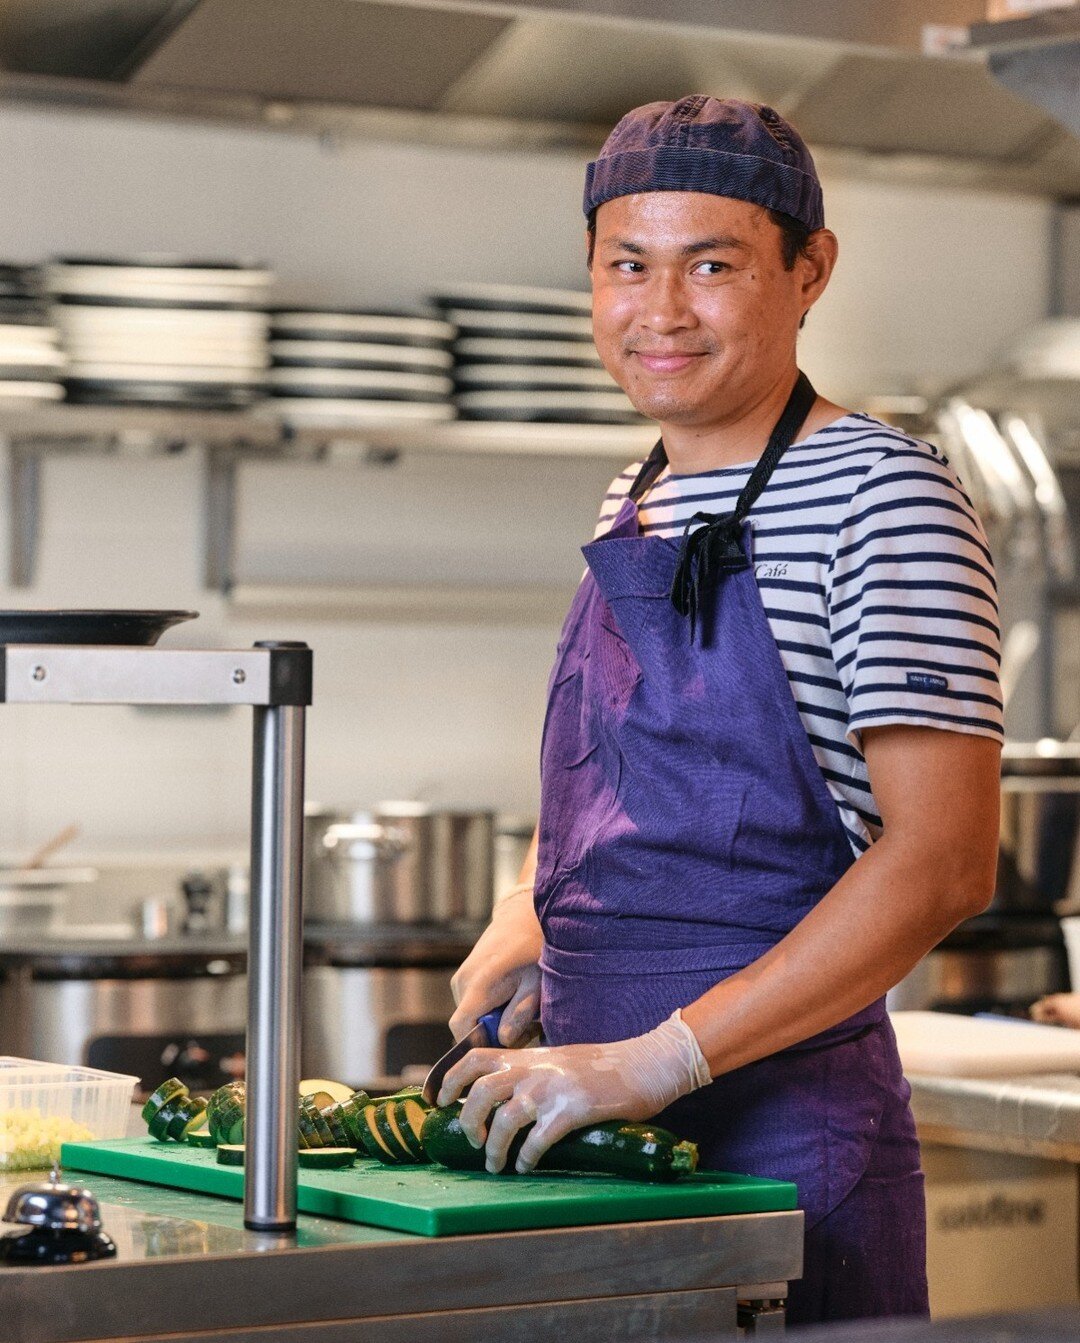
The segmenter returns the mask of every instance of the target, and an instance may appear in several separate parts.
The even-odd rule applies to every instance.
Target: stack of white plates
[[[457,406],[462,418],[494,420],[621,423],[636,422],[641,418],[601,364],[592,342],[590,294],[583,292],[532,287],[474,284],[439,293],[434,300],[459,331],[454,347]]]
[[[35,268],[0,263],[0,405],[14,400],[53,401],[63,399],[64,356],[57,343],[56,333],[49,321],[47,309],[41,298],[39,274]]]
[[[183,261],[163,256],[121,259],[63,258],[46,266],[46,286],[53,300],[53,314],[69,359],[67,382],[69,398],[83,402],[130,403],[224,408],[245,407],[264,395],[268,360],[266,304],[272,276],[265,268],[218,261]]]
[[[264,408],[293,423],[397,423],[403,421],[440,421],[454,418],[452,358],[449,348],[455,330],[445,322],[428,315],[324,309],[288,309],[271,314],[271,367],[268,374],[272,396]]]

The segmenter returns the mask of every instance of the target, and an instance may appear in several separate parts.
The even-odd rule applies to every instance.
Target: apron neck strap
[[[738,497],[734,510],[726,514],[695,513],[689,520],[684,530],[670,596],[676,610],[690,618],[693,640],[698,611],[707,592],[720,573],[733,571],[748,566],[741,541],[744,520],[768,482],[781,457],[794,440],[816,400],[816,392],[805,375],[800,371],[793,389],[762,453]],[[634,497],[635,502],[655,480],[667,459],[662,440],[653,450],[634,484],[640,495]]]

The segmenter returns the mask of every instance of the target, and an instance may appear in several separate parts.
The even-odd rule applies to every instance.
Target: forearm
[[[984,862],[968,863],[950,854],[929,852],[920,844],[886,834],[855,862],[816,907],[765,956],[719,984],[683,1010],[683,1018],[695,1034],[714,1077],[795,1044],[846,1019],[883,995],[959,922],[984,906],[990,894]]]

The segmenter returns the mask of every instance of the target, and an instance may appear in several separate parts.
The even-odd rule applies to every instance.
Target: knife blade
[[[470,1032],[452,1046],[431,1068],[424,1081],[422,1091],[422,1099],[430,1105],[435,1104],[443,1080],[450,1069],[461,1059],[475,1048],[499,1048],[498,1031],[503,1014],[510,1003],[505,1004],[481,1016]],[[511,1045],[505,1048],[522,1048],[536,1040],[540,1033],[540,1025],[537,1021],[529,1028]]]

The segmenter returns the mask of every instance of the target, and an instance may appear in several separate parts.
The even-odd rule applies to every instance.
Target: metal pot
[[[1000,863],[992,908],[999,911],[1052,912],[1058,902],[1080,903],[1080,744],[1047,740],[1034,743],[1007,743],[1002,758]]]
[[[310,922],[350,924],[480,922],[490,913],[493,889],[494,817],[490,811],[469,811],[436,807],[418,802],[384,802],[369,811],[340,811],[312,807],[305,820],[305,914]]]
[[[65,903],[65,891],[76,885],[90,883],[97,879],[97,871],[91,868],[9,868],[0,870],[0,937],[22,936],[53,932],[59,924]]]

